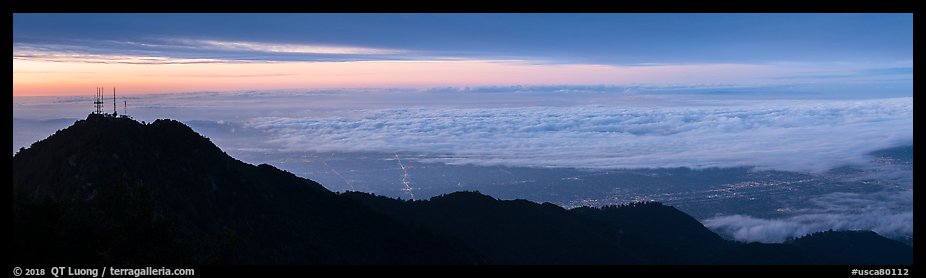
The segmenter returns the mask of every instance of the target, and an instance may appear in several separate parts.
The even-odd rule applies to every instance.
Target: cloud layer
[[[899,237],[913,235],[913,189],[897,192],[880,192],[871,194],[849,193],[832,193],[813,199],[810,208],[801,209],[796,216],[778,219],[764,219],[741,215],[720,216],[701,221],[708,228],[730,236],[735,240],[750,242],[782,242],[787,239],[829,229],[838,230],[870,230],[887,237]]]
[[[20,42],[14,43],[13,60],[27,60],[61,62],[122,64],[155,64],[226,63],[304,61],[334,61],[389,60],[417,58],[435,58],[418,51],[416,56],[408,56],[413,52],[405,50],[367,47],[346,45],[291,43],[274,43],[254,41],[176,38],[164,39],[108,40],[65,39],[39,43]]]
[[[470,108],[462,109],[427,108],[360,110],[352,117],[305,118],[291,117],[262,117],[248,120],[246,126],[271,133],[269,142],[285,150],[316,151],[343,151],[408,152],[428,154],[422,161],[458,164],[593,168],[731,167],[748,166],[782,170],[821,171],[847,164],[864,163],[868,152],[912,142],[912,98],[890,99],[847,101],[774,101],[730,106],[660,107],[581,106],[561,107]]]

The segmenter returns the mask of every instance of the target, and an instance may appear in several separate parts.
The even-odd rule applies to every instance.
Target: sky
[[[818,91],[859,91],[894,96],[912,96],[912,14],[13,14],[13,96],[90,95],[97,86],[118,87],[123,94],[134,94],[319,88],[413,88],[530,85],[743,86],[802,86]]]

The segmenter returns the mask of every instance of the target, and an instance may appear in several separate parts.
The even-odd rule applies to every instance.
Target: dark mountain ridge
[[[353,263],[463,263],[482,262],[464,247],[421,230],[413,230],[348,199],[340,198],[317,183],[267,165],[253,166],[231,158],[208,140],[177,121],[163,120],[142,124],[129,119],[91,116],[20,152],[13,157],[14,227],[18,233],[13,245],[25,253],[40,252],[22,259],[57,262],[140,263],[248,263],[261,264],[332,263],[336,264]]]
[[[656,203],[641,203],[600,208],[565,209],[549,203],[539,204],[523,200],[500,200],[475,192],[460,192],[439,196],[426,201],[404,201],[359,192],[333,193],[317,183],[265,164],[255,166],[236,160],[184,124],[169,119],[143,124],[130,119],[93,114],[15,154],[13,158],[13,241],[14,263],[179,264],[783,264],[912,264],[912,248],[869,232],[828,232],[810,235],[780,244],[744,244],[724,240],[684,212]]]

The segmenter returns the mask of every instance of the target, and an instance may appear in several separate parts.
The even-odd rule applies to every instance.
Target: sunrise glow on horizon
[[[581,85],[640,84],[657,85],[718,83],[722,84],[749,81],[749,85],[770,82],[762,77],[772,74],[790,74],[811,69],[795,69],[784,66],[733,64],[700,65],[626,66],[576,64],[534,65],[519,61],[365,61],[343,62],[279,62],[163,64],[116,64],[14,60],[14,95],[81,95],[102,83],[109,87],[115,86],[128,89],[122,93],[160,93],[311,88],[381,88],[385,87],[416,88],[455,86],[542,85],[576,84]],[[50,68],[58,71],[42,71]]]
[[[759,86],[861,83],[893,88],[912,88],[912,44],[898,43],[909,40],[910,15],[696,15],[586,15],[564,14],[488,15],[484,14],[412,15],[276,14],[210,15],[117,15],[98,18],[90,14],[15,14],[14,19],[13,96],[70,95],[88,94],[97,86],[120,87],[125,94],[284,89],[345,88],[417,88],[459,86],[552,85],[647,85],[651,86],[724,84],[738,86]],[[827,36],[828,40],[813,43],[817,36]],[[241,21],[252,22],[244,32]],[[801,44],[789,43],[802,38]]]
[[[504,139],[557,134],[550,141],[538,142],[537,146],[557,146],[560,139],[591,130],[606,134],[601,142],[622,142],[610,136],[644,136],[647,140],[708,127],[720,127],[724,133],[759,128],[770,122],[784,121],[762,138],[775,139],[763,145],[752,145],[763,140],[746,136],[745,161],[755,161],[754,149],[768,149],[781,142],[777,128],[792,131],[796,123],[815,125],[798,133],[825,139],[807,148],[787,147],[771,156],[768,164],[789,169],[800,163],[781,163],[781,153],[793,150],[826,153],[806,165],[823,165],[823,157],[840,162],[883,147],[905,143],[913,90],[912,14],[106,14],[15,14],[14,19],[13,68],[14,119],[40,121],[83,114],[84,103],[100,86],[125,98],[121,106],[140,119],[174,118],[188,120],[244,121],[241,128],[272,127],[274,135],[291,134],[290,138],[276,138],[290,148],[308,140],[310,148],[316,148],[323,137],[360,126],[338,117],[388,120],[361,129],[366,132],[402,122],[384,133],[414,127],[386,139],[444,129],[423,138],[461,137],[486,119],[512,119],[511,126],[487,128],[484,135],[504,130],[519,130]],[[330,137],[335,147],[321,151],[388,151],[416,144],[403,142],[370,149],[384,142],[377,133]],[[692,147],[694,160],[661,162],[657,165],[739,165],[747,162],[722,157],[708,163],[699,160],[711,146]],[[859,145],[836,144],[852,154],[816,149],[821,145],[863,134]],[[469,152],[473,145],[487,145],[478,138],[458,144],[438,144],[445,153]],[[851,125],[859,121],[877,124],[850,127],[841,135],[828,126],[825,134],[814,134],[818,125]],[[680,143],[668,140],[658,147],[646,148],[639,157],[654,161],[649,155]],[[638,162],[614,164],[622,156],[602,158],[607,167],[641,167]],[[598,151],[565,151],[553,157],[593,157]],[[489,157],[521,146],[504,146],[483,153]],[[324,135],[300,133],[317,125]],[[882,116],[890,116],[897,127],[888,129]],[[436,128],[434,119],[445,117],[450,123]],[[425,143],[417,152],[433,151],[439,148]],[[347,138],[374,138],[373,142],[358,143]],[[631,127],[639,122],[649,133]],[[458,124],[470,115],[474,123]],[[710,119],[691,126],[693,119]],[[698,133],[708,137],[721,131]],[[584,160],[571,166],[594,164]],[[394,113],[411,117],[388,118]],[[113,95],[113,110],[120,104]],[[336,120],[321,124],[326,116]],[[601,148],[615,150],[622,144]],[[605,114],[614,116],[588,121]],[[445,109],[464,109],[447,114]],[[665,157],[682,157],[676,152]]]

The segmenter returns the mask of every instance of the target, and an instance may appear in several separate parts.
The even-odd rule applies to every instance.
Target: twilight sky
[[[912,96],[912,14],[14,14],[13,35],[13,96],[44,95],[90,95],[96,86],[119,87],[123,94],[316,88],[353,88],[538,85],[753,86],[807,86],[823,91],[853,90],[892,96]]]

